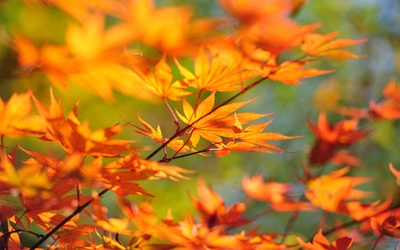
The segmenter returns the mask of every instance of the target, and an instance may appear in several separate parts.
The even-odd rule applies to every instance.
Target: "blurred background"
[[[273,121],[268,127],[267,131],[291,135],[303,135],[303,138],[275,143],[289,153],[275,154],[251,153],[233,153],[219,159],[214,154],[208,157],[196,156],[175,160],[171,164],[198,171],[193,180],[202,175],[216,192],[220,194],[228,205],[244,200],[245,196],[241,190],[241,180],[243,176],[262,173],[265,179],[297,183],[295,174],[302,174],[301,166],[307,162],[307,154],[315,140],[307,126],[307,118],[316,123],[318,112],[328,112],[328,119],[333,122],[345,119],[331,111],[338,105],[357,107],[367,107],[370,100],[378,101],[381,97],[382,89],[391,78],[397,78],[400,71],[400,0],[341,0],[331,1],[309,0],[294,18],[301,24],[322,23],[319,33],[339,31],[339,36],[354,39],[368,38],[368,42],[351,48],[356,54],[367,54],[363,59],[345,61],[337,60],[322,60],[313,65],[320,69],[336,69],[336,73],[303,80],[303,85],[286,85],[270,81],[247,93],[241,100],[257,97],[256,101],[247,106],[247,110],[262,113],[274,112]],[[64,42],[66,23],[72,20],[57,8],[40,4],[27,5],[21,0],[2,0],[0,4],[0,97],[6,102],[14,92],[20,93],[32,89],[37,97],[48,104],[50,82],[41,74],[30,75],[19,68],[16,53],[10,48],[12,34],[22,34],[38,44],[43,43],[58,44]],[[79,116],[81,120],[89,119],[92,129],[102,128],[126,121],[138,124],[137,113],[155,127],[159,122],[164,130],[171,133],[175,128],[165,107],[160,103],[150,103],[115,93],[117,102],[107,103],[97,96],[70,84],[67,89],[55,88],[55,96],[61,100],[65,112],[69,112],[80,99]],[[383,200],[390,193],[399,193],[394,178],[387,167],[390,161],[396,167],[400,167],[400,137],[399,122],[382,121],[371,123],[364,123],[360,125],[373,131],[371,136],[352,147],[349,151],[361,159],[360,167],[351,170],[355,175],[372,176],[376,179],[361,188],[373,191]],[[188,197],[188,193],[197,196],[196,181],[182,181],[178,183],[168,181],[152,182],[140,183],[144,188],[156,196],[151,202],[161,217],[165,217],[167,209],[172,208],[174,217],[179,218],[186,212],[194,210]],[[218,16],[222,11],[216,2],[208,0],[176,1],[156,1],[160,5],[172,5],[189,4],[195,6],[197,16]],[[291,214],[285,213],[268,213],[259,217],[260,231],[267,232],[283,232]],[[314,234],[323,213],[301,213],[292,231],[302,232],[304,240]],[[62,155],[61,150],[56,144],[52,149],[42,147],[43,143],[36,139],[16,140],[6,139],[6,146],[11,146],[17,143],[28,149],[45,153],[49,150],[56,154]],[[127,139],[140,139],[144,145],[157,145],[133,132],[133,128],[127,127],[121,137]],[[268,207],[265,203],[253,201],[247,213],[248,217],[263,211]],[[118,211],[114,206],[114,198],[108,194],[104,200],[108,204],[111,216],[117,216]],[[227,93],[219,96],[222,100],[232,95]],[[139,197],[131,197],[136,201],[150,199]],[[337,168],[329,165],[328,171]],[[27,158],[20,152],[20,159]],[[389,245],[393,246],[397,242],[393,241]],[[300,194],[302,185],[298,185]],[[182,107],[175,106],[179,111]],[[328,216],[328,222],[333,220]]]

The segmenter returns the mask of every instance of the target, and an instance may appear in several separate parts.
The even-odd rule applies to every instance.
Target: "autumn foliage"
[[[299,139],[301,134],[285,135],[269,129],[271,113],[243,111],[252,102],[265,102],[261,97],[249,98],[246,93],[264,84],[302,85],[302,79],[331,73],[335,70],[317,68],[315,62],[320,60],[357,59],[365,56],[352,53],[349,47],[368,41],[339,38],[336,31],[326,34],[318,33],[319,23],[304,25],[295,21],[293,14],[303,8],[304,0],[221,0],[217,2],[226,15],[222,18],[197,16],[189,6],[158,6],[151,0],[101,1],[26,0],[25,4],[33,8],[57,8],[69,18],[63,44],[35,43],[22,33],[14,32],[10,47],[15,51],[24,77],[41,74],[52,84],[46,88],[50,102],[40,100],[43,95],[29,89],[22,93],[15,93],[6,100],[0,99],[0,249],[300,249],[316,249],[343,250],[358,246],[365,247],[369,244],[375,248],[388,237],[400,238],[400,214],[390,195],[383,200],[374,199],[374,192],[364,191],[361,184],[373,182],[373,177],[353,176],[350,166],[360,166],[360,159],[346,150],[371,135],[371,130],[359,125],[380,120],[395,120],[400,118],[400,88],[392,79],[383,91],[381,101],[372,100],[367,108],[339,106],[334,109],[335,114],[347,116],[333,123],[326,113],[320,113],[317,119],[312,117],[301,125],[308,126],[315,138],[301,169],[296,172],[297,181],[284,183],[260,174],[248,176],[244,165],[241,187],[247,199],[230,205],[188,166],[175,166],[174,160],[186,157],[226,157],[230,154],[270,153],[295,154],[275,145],[275,141]],[[138,108],[136,121],[117,120],[107,128],[92,129],[90,123],[79,116],[80,101],[67,114],[53,89],[66,89],[72,84],[97,96],[110,105],[117,103],[120,94],[154,103],[169,114],[170,120],[158,122],[171,124],[175,131],[163,131],[161,126],[146,120]],[[198,195],[190,194],[188,198],[197,212],[176,216],[169,209],[160,219],[150,202],[135,203],[130,200],[130,196],[147,196],[149,201],[161,195],[141,186],[141,181],[186,181],[197,178]],[[314,229],[314,235],[306,236],[292,227],[300,213],[313,213],[324,210],[319,227]],[[257,225],[259,218],[271,216],[273,212],[291,214],[286,231],[261,231]],[[106,193],[114,195],[121,215],[110,215],[102,199]],[[151,139],[154,144],[143,146],[139,141],[120,137],[123,129]],[[17,141],[29,136],[42,141],[42,150],[19,146]],[[268,210],[255,215],[246,214],[252,200],[265,203]],[[400,167],[389,165],[393,178],[390,182],[400,181]],[[64,152],[61,157],[43,149],[54,144]],[[19,239],[33,234],[37,241],[29,245]],[[328,215],[336,218],[337,224],[330,225],[323,223]],[[374,234],[374,241],[365,244],[364,236]],[[331,163],[337,165],[337,169],[326,168]],[[115,21],[110,25],[106,21],[110,18]]]

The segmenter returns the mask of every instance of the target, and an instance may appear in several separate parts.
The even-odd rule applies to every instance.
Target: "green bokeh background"
[[[257,97],[255,101],[242,110],[249,110],[261,113],[276,112],[272,117],[274,121],[268,126],[268,131],[277,132],[289,135],[304,135],[301,139],[280,142],[276,144],[291,153],[277,154],[249,153],[232,153],[224,158],[195,156],[173,161],[172,164],[198,171],[193,180],[202,175],[224,199],[228,205],[244,200],[245,196],[241,190],[241,180],[243,176],[261,173],[268,179],[285,182],[297,182],[294,174],[301,174],[301,167],[307,160],[307,153],[315,140],[307,128],[306,119],[316,120],[317,115],[321,108],[321,102],[316,100],[316,90],[328,82],[334,82],[340,97],[340,104],[358,107],[366,107],[370,99],[379,100],[382,90],[389,79],[398,77],[400,70],[400,2],[396,0],[341,0],[331,1],[309,0],[295,17],[301,24],[322,23],[319,33],[339,31],[341,37],[356,39],[368,38],[367,43],[351,48],[353,52],[367,55],[364,59],[346,61],[334,60],[321,60],[314,65],[321,69],[336,69],[336,73],[303,80],[304,85],[292,86],[270,81],[245,94],[241,100]],[[0,97],[5,101],[15,92],[24,92],[28,89],[32,89],[37,97],[48,104],[50,82],[43,76],[32,77],[22,74],[18,66],[16,55],[10,48],[12,33],[22,33],[36,43],[63,43],[67,23],[73,21],[58,9],[42,5],[38,6],[29,6],[18,0],[0,1]],[[154,126],[159,123],[167,135],[172,134],[175,128],[165,107],[160,103],[152,104],[116,93],[117,100],[114,104],[106,103],[97,96],[70,85],[66,90],[56,89],[55,94],[61,101],[65,112],[69,112],[77,100],[80,100],[79,115],[81,120],[89,119],[92,129],[102,128],[124,121],[138,123],[136,113]],[[361,168],[352,169],[352,174],[364,176],[373,176],[376,180],[367,185],[362,185],[363,189],[373,191],[381,198],[391,193],[399,193],[395,180],[388,169],[388,163],[392,162],[394,166],[400,167],[400,157],[399,122],[384,122],[362,123],[364,127],[373,131],[371,137],[354,146],[350,150],[362,160]],[[182,181],[177,183],[168,180],[162,181],[142,182],[143,187],[156,196],[151,202],[160,216],[165,217],[167,209],[172,208],[174,217],[179,218],[185,213],[193,211],[187,194],[197,195],[195,181]],[[283,232],[290,214],[270,213],[259,217],[257,221],[262,232]],[[307,238],[314,234],[323,213],[317,212],[302,214],[292,229]],[[191,1],[174,1],[156,1],[161,5],[176,5],[184,3],[196,6],[196,14],[202,16],[219,15],[222,11],[214,1],[195,0]],[[28,149],[45,153],[49,150],[62,155],[60,148],[56,144],[50,149],[43,147],[44,143],[34,138],[24,140],[6,140],[6,146],[11,146],[17,143]],[[121,138],[142,140],[143,145],[157,145],[136,134],[129,127],[122,133]],[[247,216],[256,214],[267,208],[267,204],[253,201],[250,205]],[[114,203],[114,197],[108,194],[103,200],[107,205],[111,216],[118,216],[118,210]],[[329,120],[336,121],[344,118],[330,113]],[[231,95],[225,93],[218,95],[220,102]],[[131,197],[133,201],[149,200],[149,198]],[[392,240],[387,247],[392,249],[396,241]],[[327,172],[336,168],[329,166]],[[20,152],[21,159],[27,158]],[[328,222],[334,219],[328,216]],[[300,184],[298,192],[302,191]],[[178,110],[182,108],[175,105]]]

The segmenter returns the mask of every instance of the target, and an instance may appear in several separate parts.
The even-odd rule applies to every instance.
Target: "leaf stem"
[[[285,241],[286,237],[291,229],[294,225],[295,221],[297,220],[300,213],[300,211],[298,210],[292,213],[287,224],[285,228],[281,242],[282,243]],[[321,170],[317,175],[318,177],[321,176],[326,169],[327,167],[327,165],[324,165]],[[304,194],[303,194],[300,199],[299,202],[303,202],[306,201],[306,198]]]
[[[203,89],[201,89],[198,94],[194,108],[194,110],[192,114],[192,117],[196,112],[200,102],[202,93],[203,93]],[[194,117],[189,118],[191,119]]]
[[[376,250],[375,249],[377,246],[379,242],[383,237],[385,235],[381,234],[377,239],[374,244],[372,250]]]
[[[167,107],[172,116],[173,116],[174,122],[177,127],[176,131],[179,131],[180,129],[180,125],[178,120],[174,112],[167,101],[166,98],[162,98],[163,100],[163,101]]]
[[[4,139],[4,135],[1,135],[0,138],[0,148],[3,154],[5,154]]]
[[[181,147],[178,149],[170,159],[171,160],[175,159],[175,158],[177,155],[188,143],[193,134],[193,133],[195,130],[194,128],[190,133],[188,137]]]

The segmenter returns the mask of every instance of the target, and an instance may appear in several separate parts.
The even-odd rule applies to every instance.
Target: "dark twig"
[[[62,221],[49,232],[45,235],[37,242],[29,249],[33,250],[41,246],[42,242],[43,243],[61,228],[69,221],[74,217],[80,213],[93,202],[96,198],[92,198],[82,205],[77,207],[76,210]],[[111,189],[107,188],[103,190],[98,194],[98,199],[99,198],[109,191]]]

